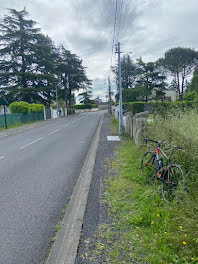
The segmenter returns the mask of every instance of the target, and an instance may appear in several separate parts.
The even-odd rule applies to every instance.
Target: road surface
[[[72,190],[78,177],[102,113],[96,112],[94,113],[86,113],[67,118],[62,118],[29,130],[24,131],[4,138],[0,138],[0,264],[40,264],[44,260],[47,253],[50,241],[53,235],[54,227],[60,219],[61,212],[72,193]]]

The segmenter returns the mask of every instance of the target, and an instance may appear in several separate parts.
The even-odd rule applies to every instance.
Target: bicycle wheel
[[[156,157],[155,152],[149,151],[147,151],[143,156],[141,162],[140,168],[141,174],[146,180],[150,179],[155,175],[156,169]]]
[[[171,164],[166,166],[165,165],[164,170],[162,176],[162,183],[161,187],[162,193],[163,198],[167,201],[170,202],[177,198],[180,199],[181,199],[184,193],[185,187],[185,185],[184,174],[180,165],[175,164]]]

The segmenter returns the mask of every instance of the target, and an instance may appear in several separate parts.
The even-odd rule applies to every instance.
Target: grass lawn
[[[159,188],[159,181],[152,184],[146,184],[140,173],[140,161],[142,156],[146,149],[145,147],[138,148],[129,138],[125,137],[122,140],[122,145],[117,159],[111,165],[111,169],[115,169],[118,173],[117,177],[109,178],[106,184],[107,185],[104,201],[107,204],[109,224],[101,225],[98,232],[99,242],[95,244],[94,257],[103,255],[104,263],[113,263],[117,264],[122,263],[128,263],[156,264],[160,263],[167,264],[177,263],[181,264],[194,263],[198,264],[198,200],[197,196],[193,196],[193,192],[186,193],[184,201],[180,203],[168,203],[163,200]],[[114,125],[117,123],[113,120]]]

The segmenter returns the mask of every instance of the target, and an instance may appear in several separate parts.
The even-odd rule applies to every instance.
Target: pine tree
[[[59,50],[60,58],[60,62],[58,68],[60,76],[61,84],[63,88],[61,95],[65,98],[64,99],[66,106],[69,101],[69,107],[71,107],[72,101],[73,96],[75,91],[79,91],[81,89],[86,89],[90,87],[91,83],[91,81],[87,78],[86,74],[85,69],[82,64],[82,62],[76,54],[73,54],[62,46],[61,46]]]
[[[31,103],[42,103],[49,104],[48,100],[52,95],[50,91],[54,86],[57,81],[53,74],[55,72],[52,59],[54,53],[51,42],[48,38],[41,34],[40,29],[36,27],[36,22],[32,20],[27,19],[28,13],[25,9],[21,11],[17,11],[13,9],[9,9],[9,14],[4,17],[0,26],[0,34],[1,32],[0,41],[1,46],[0,53],[0,84],[1,94],[5,95],[9,102],[22,100]]]
[[[147,102],[150,98],[153,99],[160,99],[163,95],[167,84],[165,82],[166,76],[163,75],[157,68],[155,63],[153,62],[149,62],[147,63],[143,62],[141,58],[137,60],[139,61],[138,62],[139,67],[138,74],[139,76],[137,81],[138,85],[141,89],[142,86],[143,90],[143,100],[145,100]],[[153,92],[155,89],[155,96]]]

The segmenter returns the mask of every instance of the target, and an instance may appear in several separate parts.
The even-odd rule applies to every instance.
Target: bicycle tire
[[[185,180],[183,171],[180,165],[176,164],[168,164],[170,165],[166,165],[163,169],[164,171],[162,177],[162,184],[161,186],[162,196],[166,201],[171,202],[175,199],[181,199],[184,193],[185,189]]]
[[[148,152],[145,152],[142,158],[140,168],[141,175],[147,180],[153,177],[153,176],[156,172],[156,156],[155,152],[151,151],[146,151]]]

